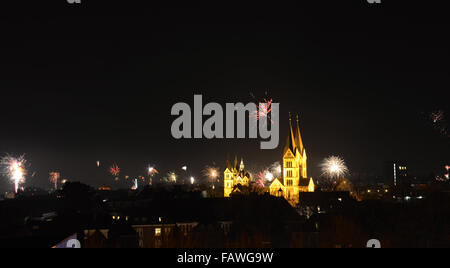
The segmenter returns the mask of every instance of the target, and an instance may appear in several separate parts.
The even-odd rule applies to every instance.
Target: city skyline
[[[23,248],[148,248],[146,259],[162,260],[167,264],[272,264],[278,266],[298,262],[302,248],[450,248],[450,133],[449,78],[450,46],[448,9],[437,3],[402,1],[308,1],[258,3],[172,3],[144,1],[7,1],[0,10],[0,92],[0,248],[13,248],[21,252]]]
[[[280,160],[289,113],[299,114],[303,138],[308,145],[308,168],[313,178],[320,177],[320,162],[327,157],[337,154],[345,159],[351,173],[382,175],[384,161],[406,161],[412,174],[423,176],[443,170],[448,160],[449,142],[445,124],[438,130],[430,114],[440,110],[448,121],[448,75],[446,71],[448,39],[442,34],[449,24],[437,15],[424,22],[417,17],[430,11],[426,8],[405,7],[410,12],[396,13],[395,5],[382,10],[341,4],[325,9],[313,4],[299,4],[290,9],[258,9],[254,21],[246,15],[256,12],[250,8],[234,9],[211,9],[210,13],[199,9],[168,8],[163,6],[145,7],[139,10],[117,9],[113,4],[107,13],[101,13],[99,6],[92,5],[90,10],[61,8],[58,13],[43,12],[30,16],[31,10],[24,10],[20,21],[3,16],[5,42],[0,45],[7,54],[0,65],[3,99],[1,109],[3,130],[0,134],[0,153],[18,156],[25,153],[34,178],[26,182],[47,185],[49,172],[56,170],[69,179],[95,185],[105,183],[96,179],[96,160],[108,167],[116,162],[130,176],[144,175],[147,165],[154,165],[167,172],[186,165],[199,175],[205,165],[225,166],[227,154],[245,157],[247,163],[258,169]],[[280,144],[276,150],[262,152],[255,140],[174,140],[170,134],[170,125],[174,119],[169,110],[177,102],[193,103],[193,94],[202,94],[207,102],[257,102],[269,97],[280,104]],[[10,188],[2,179],[0,189]],[[233,20],[228,17],[230,10],[235,16]]]

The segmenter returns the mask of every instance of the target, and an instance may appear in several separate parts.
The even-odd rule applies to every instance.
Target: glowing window
[[[159,237],[160,235],[161,237],[161,228],[155,228],[155,236]]]

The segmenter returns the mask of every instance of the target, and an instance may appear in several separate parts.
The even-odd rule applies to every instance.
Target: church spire
[[[295,139],[293,130],[292,125],[291,113],[289,111],[289,130],[290,132],[288,136],[284,150],[284,153],[286,153],[289,148],[294,155],[295,153],[296,146],[295,143]]]
[[[227,154],[227,161],[226,168],[230,170],[232,170],[231,166],[230,157],[229,159],[229,154]]]
[[[303,154],[303,149],[304,149],[302,140],[300,131],[299,122],[299,117],[300,116],[296,115],[296,120],[297,124],[296,129],[295,143],[298,149],[300,154]]]

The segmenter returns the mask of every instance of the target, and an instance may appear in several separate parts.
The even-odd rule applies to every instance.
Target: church
[[[227,162],[227,167],[225,171],[224,172],[224,197],[230,197],[231,194],[237,185],[247,186],[249,185],[251,180],[251,176],[249,172],[245,170],[243,159],[242,158],[238,167],[237,157],[235,157],[234,165],[232,167],[229,161],[228,159]]]
[[[315,186],[313,179],[307,177],[307,158],[306,151],[301,136],[298,117],[297,115],[295,129],[293,128],[291,116],[289,119],[289,132],[285,146],[283,150],[282,160],[283,160],[282,178],[275,178],[271,183],[268,190],[269,193],[274,196],[283,197],[293,206],[298,205],[300,192],[314,192]],[[247,187],[251,181],[251,176],[249,172],[245,171],[245,167],[242,159],[239,168],[237,164],[237,159],[236,159],[233,167],[228,162],[227,167],[224,173],[224,197],[229,197],[235,188],[236,185],[240,184]]]

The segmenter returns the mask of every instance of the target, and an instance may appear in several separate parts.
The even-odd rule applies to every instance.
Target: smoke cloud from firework
[[[281,178],[282,176],[282,167],[279,161],[276,161],[268,167],[268,171],[273,175],[273,178]]]

